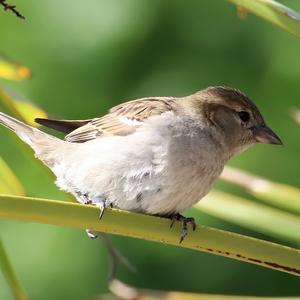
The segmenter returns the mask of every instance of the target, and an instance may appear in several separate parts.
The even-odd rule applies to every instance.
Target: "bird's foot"
[[[90,197],[86,194],[78,194],[76,197],[78,201],[79,202],[85,205],[93,205],[98,207],[99,209],[99,219],[101,219],[104,213],[105,208],[110,207],[112,207],[112,202],[107,200],[103,195],[96,196],[94,197]]]
[[[191,225],[194,232],[196,228],[196,223],[193,217],[185,217],[178,213],[171,216],[170,215],[171,221],[170,227],[171,229],[176,221],[177,221],[181,222],[182,226],[181,234],[179,243],[183,243],[182,242],[185,238],[187,236],[188,230],[188,224],[192,224]]]
[[[105,208],[110,207],[112,207],[112,202],[107,200],[103,195],[98,196],[94,197],[90,197],[86,194],[78,194],[77,197],[76,197],[79,202],[85,205],[93,205],[98,207],[99,209],[99,218],[100,220],[103,216]],[[93,239],[97,238],[97,234],[90,229],[86,229],[86,232],[89,238]]]
[[[85,230],[87,235],[90,239],[95,239],[99,236],[97,234],[90,229],[87,229]]]
[[[91,204],[97,206],[99,209],[99,219],[103,218],[104,210],[109,207],[112,208],[113,208],[113,206],[112,201],[111,201],[103,196],[104,195],[100,195],[100,196],[90,198]]]

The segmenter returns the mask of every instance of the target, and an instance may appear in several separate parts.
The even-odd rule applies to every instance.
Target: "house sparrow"
[[[143,98],[123,103],[111,109],[109,113],[99,118],[84,120],[63,120],[35,119],[38,123],[66,133],[65,139],[61,140],[23,123],[0,112],[0,123],[12,130],[33,149],[37,158],[50,168],[57,178],[56,184],[62,190],[73,194],[80,203],[99,205],[101,217],[105,208],[111,206],[124,210],[169,217],[174,221],[178,220],[182,222],[181,242],[186,236],[188,222],[195,228],[194,218],[185,218],[179,214],[191,207],[208,193],[229,159],[257,142],[271,144],[283,144],[278,136],[266,125],[257,107],[244,93],[235,89],[217,86],[207,88],[189,96],[179,98],[173,97],[155,97]]]

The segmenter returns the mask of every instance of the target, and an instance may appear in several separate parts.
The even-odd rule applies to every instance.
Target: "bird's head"
[[[216,135],[220,137],[222,141],[233,155],[244,150],[255,143],[260,143],[282,145],[280,138],[266,125],[264,119],[256,106],[245,94],[238,90],[226,87],[218,87],[210,87],[194,94],[194,107],[197,107],[202,116],[212,128]]]

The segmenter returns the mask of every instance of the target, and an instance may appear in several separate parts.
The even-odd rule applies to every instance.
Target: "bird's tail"
[[[18,137],[31,147],[34,150],[36,157],[43,161],[47,166],[51,167],[52,158],[52,154],[63,141],[55,137],[45,133],[18,120],[1,112],[0,113],[0,123],[11,130],[16,133]]]

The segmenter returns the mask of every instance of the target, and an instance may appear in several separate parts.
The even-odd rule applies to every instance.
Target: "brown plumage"
[[[134,130],[143,124],[141,123],[151,116],[160,114],[167,111],[174,109],[176,105],[173,98],[163,97],[153,97],[149,98],[145,98],[129,101],[112,108],[109,113],[101,117],[88,120],[54,120],[37,118],[35,121],[40,124],[66,133],[65,140],[69,142],[83,142],[107,135],[126,135],[136,131]]]

